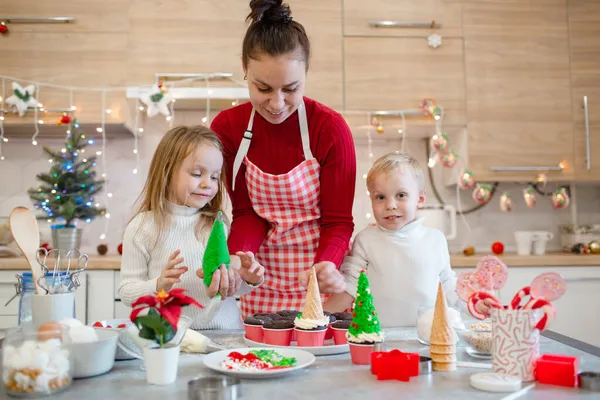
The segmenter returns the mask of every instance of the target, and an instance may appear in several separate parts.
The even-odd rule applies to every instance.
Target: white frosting
[[[346,334],[348,341],[355,343],[366,343],[370,342],[375,343],[382,342],[384,338],[383,332],[373,333],[361,333],[357,336],[351,334],[349,330]]]
[[[309,319],[296,317],[294,321],[295,328],[307,330],[312,330],[318,327],[328,326],[330,321],[329,317],[323,315],[323,319]]]

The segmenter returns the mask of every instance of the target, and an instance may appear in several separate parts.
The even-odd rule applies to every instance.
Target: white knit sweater
[[[182,265],[188,266],[188,271],[181,276],[181,281],[172,288],[184,288],[188,294],[205,307],[201,309],[194,306],[183,307],[182,314],[193,318],[192,329],[231,329],[242,328],[240,312],[235,298],[230,297],[223,300],[219,297],[209,299],[206,286],[201,279],[197,277],[196,271],[201,268],[206,242],[209,236],[211,227],[206,228],[200,235],[201,240],[197,239],[195,233],[196,223],[201,216],[199,210],[170,203],[171,224],[169,230],[163,234],[156,244],[157,227],[150,213],[142,213],[136,216],[127,227],[124,236],[122,261],[120,274],[119,295],[123,304],[129,306],[141,296],[154,294],[157,280],[166,265],[170,255],[177,249],[182,250],[179,256],[184,258]],[[246,294],[254,288],[244,283],[238,294]]]
[[[340,269],[346,280],[346,290],[352,297],[356,296],[358,278],[362,269],[366,270],[375,304],[382,327],[403,326],[416,326],[419,307],[433,307],[436,299],[438,283],[442,282],[448,305],[461,308],[456,293],[456,275],[451,269],[447,241],[441,231],[423,226],[422,217],[393,233],[378,226],[369,226],[358,234],[353,243],[351,256],[346,256]]]

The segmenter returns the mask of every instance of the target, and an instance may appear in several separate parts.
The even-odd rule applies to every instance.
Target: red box
[[[544,354],[536,360],[535,377],[539,383],[569,387],[575,387],[577,384],[577,376],[579,369],[578,357],[547,354]]]

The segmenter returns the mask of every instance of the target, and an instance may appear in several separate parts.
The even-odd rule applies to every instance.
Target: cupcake
[[[327,330],[325,337],[325,340],[328,340],[333,338],[333,334],[332,325],[337,320],[336,317],[331,314],[331,313],[324,311],[323,314],[327,317],[329,318],[329,322]]]
[[[347,320],[351,321],[352,319],[352,314],[348,312],[337,312],[332,314],[336,319],[337,321],[342,320]]]
[[[245,329],[245,337],[251,341],[263,343],[263,326],[265,322],[270,322],[271,320],[266,318],[248,317],[243,321]]]
[[[373,352],[374,344],[379,343],[383,341],[383,335],[373,301],[373,297],[369,287],[369,281],[364,270],[362,270],[359,277],[356,298],[353,309],[353,318],[346,334],[346,337],[349,343],[352,362],[356,364],[370,364],[371,353]]]
[[[282,310],[277,313],[282,319],[289,320],[293,321],[300,313],[299,311],[295,310]]]
[[[350,320],[340,320],[335,322],[331,325],[331,329],[333,334],[334,343],[337,345],[343,345],[348,343],[346,336],[348,330],[350,326],[351,322]]]
[[[292,338],[292,334],[294,330],[294,324],[292,321],[280,319],[281,320],[274,320],[264,323],[262,327],[263,331],[263,342],[267,344],[283,346],[290,346]]]
[[[252,316],[256,318],[263,319],[266,323],[267,321],[268,320],[278,320],[282,319],[280,315],[276,314],[260,313],[256,314]]]
[[[314,268],[311,268],[304,308],[302,314],[298,315],[294,320],[295,329],[297,341],[299,347],[310,347],[323,346],[325,337],[330,319],[324,315],[315,271]]]

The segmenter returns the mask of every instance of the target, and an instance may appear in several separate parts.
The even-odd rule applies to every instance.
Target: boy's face
[[[425,198],[425,192],[419,190],[418,184],[413,174],[408,167],[404,167],[385,173],[381,173],[376,176],[369,188],[370,196],[372,203],[373,213],[377,223],[382,227],[395,232],[416,219],[416,215],[417,207],[423,205]]]

